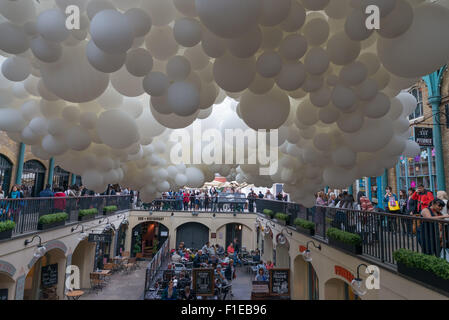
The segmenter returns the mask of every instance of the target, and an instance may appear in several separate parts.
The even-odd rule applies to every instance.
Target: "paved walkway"
[[[90,292],[90,289],[82,290],[86,292],[79,300],[143,300],[144,287],[145,281],[145,272],[148,261],[138,262],[141,268],[127,274],[122,272],[113,274],[105,288],[97,293],[93,292]]]
[[[143,298],[145,275],[145,268],[148,263],[147,261],[138,262],[142,268],[128,274],[118,273],[111,276],[106,287],[97,293],[92,292],[88,289],[82,290],[86,292],[79,300],[142,300]],[[237,277],[232,284],[232,290],[234,295],[233,300],[249,300],[251,297],[251,286],[252,276],[247,272],[246,267],[237,267]]]

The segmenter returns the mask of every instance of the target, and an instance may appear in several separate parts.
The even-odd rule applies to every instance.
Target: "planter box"
[[[431,272],[424,270],[415,268],[411,268],[401,263],[397,264],[398,269],[398,273],[399,273],[414,279],[446,292],[449,295],[449,281],[441,278]]]
[[[1,232],[0,233],[0,240],[2,240],[11,239],[12,237],[12,233],[13,229],[9,230]]]
[[[82,217],[78,216],[78,221],[88,221],[93,220],[95,219],[95,215],[86,215],[88,216],[84,216]]]
[[[286,225],[286,221],[282,220],[279,220],[275,218],[273,218],[273,221],[281,225],[285,226]]]
[[[333,239],[329,238],[328,241],[329,245],[343,250],[349,252],[353,254],[359,255],[362,254],[362,245],[357,245],[349,244]]]
[[[315,230],[313,229],[307,229],[297,225],[294,227],[296,227],[296,231],[302,234],[304,234],[310,236],[314,236],[315,234]]]
[[[48,224],[38,224],[38,230],[46,230],[55,228],[66,225],[65,224],[65,220],[63,221],[61,221]]]

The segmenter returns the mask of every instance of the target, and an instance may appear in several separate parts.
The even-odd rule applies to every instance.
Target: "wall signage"
[[[414,127],[414,130],[415,140],[420,146],[431,147],[433,146],[433,128],[427,127]]]
[[[348,281],[350,284],[354,278],[355,278],[353,274],[348,270],[343,267],[339,266],[335,266],[335,274],[342,277]]]

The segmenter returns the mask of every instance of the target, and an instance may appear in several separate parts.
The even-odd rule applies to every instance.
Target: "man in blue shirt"
[[[51,185],[49,184],[47,184],[45,190],[43,190],[39,193],[39,197],[46,198],[54,197],[54,194],[51,189]]]

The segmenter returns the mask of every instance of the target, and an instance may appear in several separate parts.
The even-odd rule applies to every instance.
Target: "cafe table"
[[[67,295],[68,300],[79,300],[79,299],[83,294],[84,296],[84,291],[78,290],[73,290],[75,291],[71,291],[67,292],[66,297]]]
[[[101,270],[97,271],[91,273],[97,275],[104,280],[105,280],[104,278],[111,275],[111,270]]]
[[[127,260],[130,258],[126,257],[118,256],[113,258],[114,263],[116,263],[118,265],[120,270],[123,270]]]

